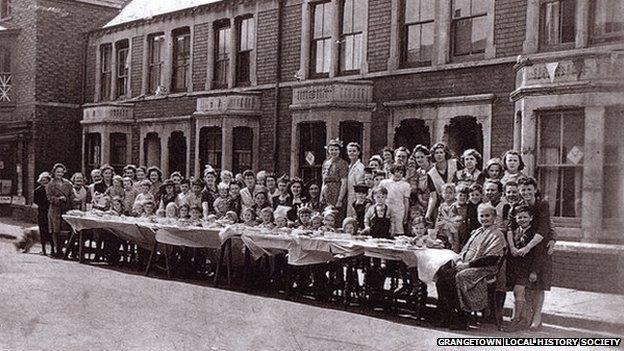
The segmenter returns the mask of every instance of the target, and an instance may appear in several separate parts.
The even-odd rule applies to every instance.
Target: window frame
[[[90,132],[85,134],[85,166],[89,169],[93,169],[101,167],[101,157],[102,137],[101,133],[97,132]]]
[[[111,100],[112,85],[113,61],[112,55],[113,49],[113,43],[102,43],[99,48],[99,54],[100,58],[99,65],[100,65],[99,70],[100,79],[99,84],[100,97],[100,101],[107,101]]]
[[[433,41],[430,60],[414,62],[410,62],[407,60],[409,43],[409,27],[416,26],[420,26],[420,34],[422,38],[422,30],[423,26],[431,24],[435,33],[435,27],[436,23],[435,12],[430,20],[423,20],[419,10],[419,18],[417,21],[409,22],[406,19],[406,11],[408,0],[402,0],[400,4],[399,13],[398,12],[400,30],[399,33],[400,40],[399,57],[399,68],[406,68],[431,66],[434,58],[433,50],[435,46],[435,35]],[[419,7],[422,8],[422,1],[433,1],[431,0],[419,0]],[[422,53],[422,45],[418,48]],[[434,5],[435,7],[435,0]]]
[[[340,75],[349,75],[361,73],[364,44],[364,33],[366,30],[366,24],[363,24],[363,28],[356,28],[356,8],[357,0],[340,0],[340,14],[339,51],[339,58],[338,67]],[[353,68],[349,69],[343,66],[347,60],[342,56],[347,54],[342,50],[345,50],[348,42],[348,38],[353,38],[351,52],[352,52]],[[345,8],[348,2],[352,2],[350,22],[351,22],[351,31],[347,32],[345,30],[346,13]],[[358,41],[359,43],[359,54],[355,51],[358,47]]]
[[[538,50],[541,52],[555,51],[572,49],[575,47],[576,29],[576,20],[577,0],[542,0],[539,4],[538,43]],[[550,3],[559,3],[559,11],[557,19],[558,19],[559,43],[551,44],[546,43],[546,6]],[[574,25],[572,30],[573,34],[573,39],[570,41],[562,42],[563,33],[562,10],[561,3],[565,2],[572,4],[573,8],[574,17],[572,21]]]
[[[244,126],[237,126],[232,129],[232,172],[235,174],[244,172],[245,170],[253,168],[253,147],[254,129],[251,127],[242,125]],[[243,163],[240,161],[248,157],[248,163]],[[248,148],[240,147],[244,143],[248,143]],[[241,140],[244,136],[248,140]]]
[[[130,53],[129,40],[125,39],[119,41],[115,43],[116,47],[115,70],[116,68],[116,88],[115,97],[116,99],[123,98],[128,98],[129,88]],[[126,56],[122,67],[121,56],[124,51]],[[119,68],[123,67],[123,69]]]
[[[173,47],[172,54],[171,85],[170,90],[173,92],[185,92],[189,90],[190,86],[191,53],[192,40],[191,37],[190,27],[183,27],[172,30],[172,35]],[[184,87],[178,86],[180,73],[183,77]],[[180,45],[180,38],[182,38],[182,45]],[[180,51],[180,46],[182,46],[182,51]]]
[[[230,48],[232,31],[231,24],[229,19],[223,19],[214,22],[214,49],[213,72],[213,87],[218,89],[221,88],[227,88],[229,84],[230,66],[231,55],[232,48]],[[223,35],[224,39],[222,44],[221,38],[221,31],[225,31]],[[221,74],[223,76],[221,80],[218,80]],[[219,51],[223,48],[223,52]]]
[[[252,14],[237,17],[236,24],[237,45],[236,54],[236,86],[250,86],[252,81],[251,77],[253,52],[256,48],[256,21]],[[245,21],[249,21],[246,27],[246,40],[247,46],[243,48],[243,29]]]
[[[127,163],[128,139],[128,133],[114,132],[109,134],[109,140],[110,141],[109,148],[109,164],[114,168],[116,173],[120,174]],[[119,153],[117,152],[123,149],[123,153]],[[115,159],[116,155],[119,159]]]
[[[205,163],[209,164],[218,172],[220,172],[222,167],[223,147],[223,129],[219,126],[211,125],[213,126],[203,126],[200,128],[199,143],[199,161]],[[211,158],[214,158],[215,162],[211,163]],[[205,160],[202,160],[202,156],[205,156]],[[200,167],[204,167],[203,163]]]
[[[0,20],[7,20],[11,18],[12,16],[12,0],[0,0]]]
[[[484,58],[488,47],[488,41],[487,32],[489,32],[487,27],[488,21],[488,16],[492,15],[487,11],[474,14],[472,12],[472,4],[474,0],[470,0],[470,15],[460,15],[460,17],[455,17],[453,13],[454,11],[453,4],[454,6],[453,0],[451,0],[450,7],[451,12],[450,27],[450,49],[449,47],[450,57],[454,60],[458,61],[467,60],[472,60],[476,58]],[[485,30],[486,32],[483,50],[473,51],[472,39],[470,43],[471,48],[470,52],[465,54],[457,54],[456,49],[456,45],[458,41],[456,37],[457,29],[457,23],[461,21],[470,20],[471,28],[472,31],[473,22],[477,18],[484,18],[486,26]]]
[[[155,94],[159,86],[163,86],[163,70],[165,58],[165,36],[163,32],[156,33],[148,34],[148,45],[147,68],[147,90],[148,94]],[[154,60],[155,43],[159,42],[158,48],[159,52],[159,61]],[[155,78],[157,74],[157,85]]]
[[[596,29],[596,18],[598,6],[597,2],[600,0],[592,0],[590,3],[590,17],[589,22],[590,44],[602,44],[611,43],[615,42],[624,38],[624,27],[621,31],[617,31],[608,33],[597,33]],[[622,0],[616,0],[617,2]],[[609,12],[609,9],[605,10]]]
[[[325,1],[319,1],[310,4],[310,43],[309,74],[310,78],[327,78],[330,74],[332,66],[331,62],[332,60],[332,27],[331,23],[333,14],[332,7],[332,0],[327,0]],[[329,59],[327,63],[327,71],[317,72],[317,42],[323,42],[323,51],[324,57],[328,56],[325,50],[329,50]],[[316,13],[317,9],[321,6],[323,7],[323,26],[321,31],[324,35],[320,37],[315,37]],[[324,25],[325,23],[325,16],[329,16],[330,20],[329,24],[330,24],[326,34]]]
[[[560,153],[563,149],[564,131],[564,123],[572,114],[576,117],[580,116],[583,122],[582,131],[583,129],[583,141],[582,146],[585,147],[584,143],[585,127],[585,117],[583,109],[558,109],[554,110],[548,110],[540,111],[537,117],[535,165],[535,172],[537,176],[538,186],[541,186],[542,182],[541,170],[557,170],[557,182],[556,186],[557,194],[555,198],[550,200],[552,215],[554,219],[568,223],[580,223],[582,216],[582,212],[573,217],[560,215],[563,211],[565,183],[561,172],[567,169],[574,169],[580,173],[580,181],[578,194],[575,194],[575,199],[582,199],[582,195],[584,159],[578,164],[561,163],[565,155],[559,154],[557,163],[545,163],[541,162],[542,148],[542,125],[544,118],[559,118],[559,134],[558,149]],[[546,193],[545,189],[538,189],[544,194]],[[556,212],[559,205],[559,216]]]

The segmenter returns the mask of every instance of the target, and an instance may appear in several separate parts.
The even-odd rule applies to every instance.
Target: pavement
[[[492,326],[484,325],[466,332],[452,332],[389,317],[374,316],[262,296],[253,295],[184,282],[145,277],[100,266],[80,264],[73,261],[54,260],[40,255],[38,246],[29,254],[18,253],[6,240],[0,242],[0,350],[166,350],[432,350],[440,337],[508,337],[512,335],[498,332]],[[544,310],[545,328],[541,332],[513,335],[532,337],[608,337],[624,335],[624,325],[619,318],[624,313],[624,296],[555,288],[547,295]],[[15,233],[21,231],[21,224],[2,224],[0,218],[0,233]]]

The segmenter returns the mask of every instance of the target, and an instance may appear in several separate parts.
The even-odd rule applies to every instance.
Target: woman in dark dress
[[[40,185],[34,190],[34,202],[38,208],[38,225],[40,236],[40,240],[42,248],[42,254],[46,256],[46,243],[50,243],[51,249],[51,255],[55,256],[55,249],[50,236],[48,225],[48,210],[50,204],[46,192],[46,185],[51,181],[51,176],[49,172],[42,172],[39,176],[37,181]]]
[[[550,212],[548,202],[541,199],[538,194],[536,180],[530,177],[520,178],[518,183],[519,187],[519,191],[523,199],[517,206],[524,204],[531,209],[533,216],[533,223],[536,233],[543,237],[543,239],[534,250],[535,250],[531,272],[536,273],[531,275],[527,289],[536,292],[532,302],[533,308],[533,315],[529,329],[536,330],[541,327],[541,314],[545,296],[545,292],[550,290],[552,279],[552,258],[551,254],[556,240],[556,234],[551,224]],[[518,226],[513,220],[510,225],[512,230]]]
[[[315,212],[323,212],[324,207],[320,200],[320,191],[321,187],[318,181],[312,180],[307,183],[306,189],[306,195],[307,201],[305,205],[310,208]]]
[[[61,231],[64,226],[62,216],[66,211],[70,209],[74,199],[74,195],[73,186],[70,181],[64,178],[66,168],[63,164],[57,163],[52,167],[52,175],[53,177],[46,187],[46,194],[50,204],[48,211],[48,217],[49,227],[56,251],[54,257],[61,257],[63,242],[61,236]]]

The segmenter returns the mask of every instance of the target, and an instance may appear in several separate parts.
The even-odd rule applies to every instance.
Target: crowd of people
[[[60,163],[38,177],[34,198],[39,210],[39,222],[44,255],[47,241],[51,242],[51,255],[60,256],[64,244],[61,238],[62,214],[69,210],[100,211],[114,215],[169,219],[197,225],[221,220],[266,228],[294,228],[365,235],[388,239],[404,235],[439,244],[458,253],[458,259],[449,262],[438,271],[437,278],[440,324],[455,329],[467,328],[466,312],[487,309],[487,283],[495,276],[499,305],[508,291],[513,291],[515,303],[514,314],[509,330],[540,328],[544,291],[550,289],[550,256],[555,239],[548,203],[540,197],[536,180],[523,173],[524,165],[521,155],[513,149],[484,163],[478,150],[468,149],[456,158],[444,143],[438,142],[430,148],[419,144],[412,150],[402,147],[395,149],[387,147],[363,162],[360,144],[353,142],[346,144],[347,161],[340,157],[344,144],[336,138],[326,145],[327,157],[322,166],[322,178],[305,181],[299,177],[249,170],[236,174],[206,165],[201,176],[185,178],[177,170],[165,178],[160,168],[126,165],[120,175],[108,164],[92,170],[88,179],[79,171],[66,180],[66,167]]]

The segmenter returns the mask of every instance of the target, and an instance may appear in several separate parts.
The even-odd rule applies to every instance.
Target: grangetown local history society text
[[[600,347],[613,346],[620,346],[621,342],[621,338],[532,338],[527,338],[437,338],[437,346],[596,346]]]

